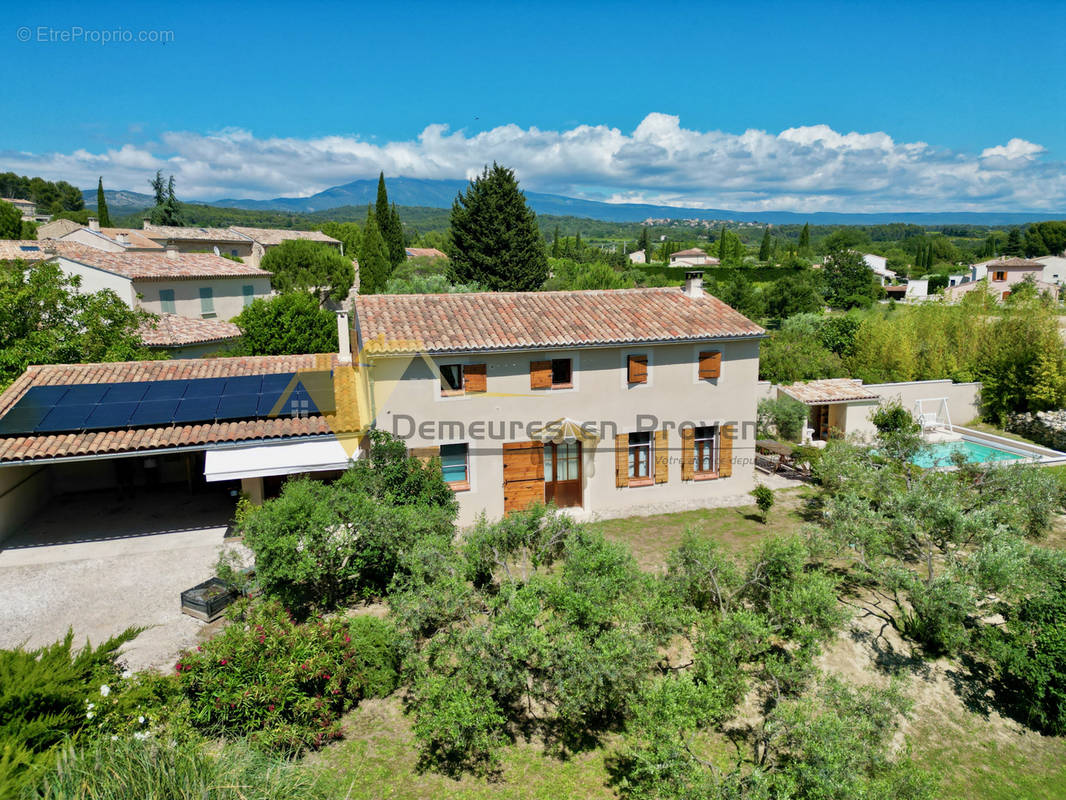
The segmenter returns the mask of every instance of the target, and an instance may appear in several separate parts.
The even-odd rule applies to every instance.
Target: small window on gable
[[[994,273],[993,280],[997,282],[1001,282],[1006,281],[1006,271],[995,271]]]
[[[459,444],[446,444],[440,446],[440,456],[443,479],[455,490],[469,489],[468,445],[464,443]]]
[[[553,359],[551,363],[551,384],[552,388],[566,388],[572,386],[572,364],[571,359]]]
[[[463,366],[460,364],[452,364],[440,366],[441,386],[441,393],[445,395],[454,394],[458,394],[463,392]]]
[[[159,293],[161,308],[162,313],[176,314],[175,295],[174,290],[170,289],[162,289]]]
[[[698,376],[700,380],[713,379],[719,379],[721,371],[721,351],[706,351],[699,353]]]

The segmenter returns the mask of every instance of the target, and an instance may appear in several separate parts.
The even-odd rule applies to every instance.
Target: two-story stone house
[[[551,501],[585,519],[699,507],[746,494],[754,486],[754,447],[760,327],[702,289],[702,272],[688,275],[685,287],[571,292],[359,296],[355,302],[354,349],[367,389],[365,418],[405,439],[412,454],[440,459],[444,475],[459,497],[461,524],[471,524],[482,511],[492,519],[536,501]]]

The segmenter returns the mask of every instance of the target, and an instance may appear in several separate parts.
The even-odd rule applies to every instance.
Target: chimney
[[[151,226],[150,219],[146,217],[142,219],[142,230],[149,230]]]
[[[91,216],[88,219],[88,225],[90,230],[95,231],[99,231],[100,227],[98,218]]]
[[[118,243],[125,246],[129,244],[129,239],[128,234],[121,232],[116,234],[116,239]]]
[[[165,250],[166,257],[170,259],[176,259],[178,256],[178,249],[176,245],[168,243]]]
[[[703,271],[699,270],[686,271],[684,286],[684,294],[689,297],[694,298],[699,298],[703,296]]]
[[[341,364],[352,364],[352,354],[350,332],[349,313],[347,309],[341,308],[336,311],[338,332],[338,362]]]

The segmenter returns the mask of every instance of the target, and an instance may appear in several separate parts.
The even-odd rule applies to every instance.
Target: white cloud
[[[68,153],[0,152],[0,168],[92,186],[101,173],[107,186],[147,192],[147,181],[157,168],[175,175],[181,197],[189,198],[304,196],[358,178],[375,178],[381,169],[386,175],[425,178],[469,178],[494,160],[516,169],[525,189],[622,202],[640,201],[743,210],[931,211],[942,210],[1061,210],[1066,204],[1066,172],[1062,164],[1044,160],[1044,147],[1017,137],[976,154],[937,149],[924,142],[896,142],[887,132],[838,132],[826,125],[793,127],[776,134],[754,128],[739,134],[685,129],[677,116],[651,112],[629,133],[603,125],[581,125],[561,132],[509,124],[480,132],[452,131],[442,124],[428,125],[416,139],[377,144],[353,135],[334,135],[311,139],[280,137],[261,139],[248,130],[229,128],[209,133],[175,131],[164,134],[159,142],[130,144],[96,153],[81,149]]]

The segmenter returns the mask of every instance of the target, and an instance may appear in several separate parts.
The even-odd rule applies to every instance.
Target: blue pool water
[[[1024,456],[992,447],[968,441],[934,443],[927,446],[925,450],[913,459],[913,463],[921,467],[926,468],[941,466],[950,466],[952,453],[959,450],[964,454],[966,463],[984,463],[1002,461],[1012,461],[1024,458]]]

